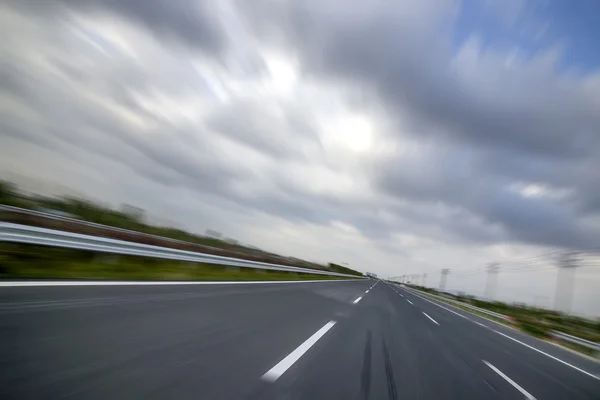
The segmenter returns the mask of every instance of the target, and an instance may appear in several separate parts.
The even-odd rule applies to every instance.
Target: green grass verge
[[[74,250],[25,245],[3,244],[0,247],[0,279],[96,279],[119,280],[181,280],[226,281],[262,281],[285,280],[335,280],[340,278],[326,275],[310,274],[248,268],[240,268],[217,265],[140,257],[105,254]]]
[[[582,353],[591,357],[598,358],[600,355],[598,352],[588,347],[584,346],[574,343],[559,339],[552,340],[556,343],[575,351]]]

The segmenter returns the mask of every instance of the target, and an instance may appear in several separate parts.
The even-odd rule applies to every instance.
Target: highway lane
[[[486,384],[481,374],[453,364],[444,348],[444,337],[438,333],[439,327],[426,318],[418,309],[403,301],[399,301],[398,295],[384,284],[380,284],[358,304],[357,310],[346,319],[339,322],[331,332],[318,343],[318,350],[308,354],[292,369],[273,385],[276,391],[268,390],[254,398],[276,399],[280,398],[297,399],[493,399],[495,394]]]
[[[508,340],[514,345],[520,342],[518,347],[523,346],[531,346],[546,354],[546,357],[550,356],[555,357],[564,362],[588,372],[595,376],[600,376],[600,362],[582,356],[577,353],[532,337],[526,334],[499,323],[486,319],[439,301],[427,297],[414,291],[409,291],[400,287],[396,287],[397,291],[406,298],[412,299],[418,306],[425,310],[429,310],[429,313],[438,315],[442,318],[457,322],[453,317],[458,314],[463,317],[458,317],[463,323],[465,319],[481,327],[486,327],[495,332],[500,336],[513,338]]]
[[[526,386],[532,388],[531,392],[538,399],[587,398],[600,398],[600,363],[589,359],[554,345],[542,341],[500,324],[495,323],[451,306],[445,303],[439,302],[400,287],[393,288],[404,300],[411,300],[414,306],[434,318],[443,328],[446,348],[455,348],[454,353],[466,357],[470,354],[493,365],[498,369],[520,381]]]
[[[153,286],[9,287],[0,287],[0,398],[57,399],[155,398],[200,399],[499,399],[530,398],[543,399],[600,398],[600,381],[448,311],[398,287],[372,281],[272,284]],[[596,365],[579,360],[568,359],[592,373]],[[558,348],[543,349],[563,357]]]
[[[4,287],[0,289],[0,327],[2,347],[0,361],[0,398],[83,398],[87,399],[126,398],[244,398],[256,387],[263,384],[260,377],[276,360],[338,314],[350,312],[352,301],[372,285],[369,281],[314,283],[177,286]]]

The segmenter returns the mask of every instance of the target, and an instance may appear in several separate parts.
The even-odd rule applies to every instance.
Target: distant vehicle
[[[373,273],[367,272],[366,275],[367,276],[371,278],[373,278],[377,279],[377,275]]]

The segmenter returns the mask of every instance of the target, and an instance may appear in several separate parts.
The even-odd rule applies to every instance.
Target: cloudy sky
[[[486,263],[501,262],[498,298],[552,306],[556,275],[552,257],[555,251],[600,249],[600,59],[599,36],[600,3],[593,0],[405,0],[221,0],[5,0],[0,7],[0,171],[3,177],[70,188],[91,198],[116,205],[125,201],[145,208],[151,215],[197,233],[212,228],[252,245],[314,261],[347,263],[353,268],[389,276],[428,273],[427,285],[438,284],[440,268],[451,268],[448,287],[483,295]],[[574,305],[576,312],[599,314],[600,263],[588,258],[578,273]]]

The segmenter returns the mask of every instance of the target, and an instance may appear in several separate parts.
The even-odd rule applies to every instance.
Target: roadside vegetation
[[[68,249],[9,243],[1,243],[0,248],[0,279],[94,279],[117,280],[157,280],[256,281],[287,280],[330,280],[341,279],[332,276],[235,267],[133,256],[127,256]]]
[[[143,209],[123,204],[119,210],[84,199],[71,197],[46,197],[22,193],[13,183],[0,180],[0,205],[7,205],[52,214],[70,219],[48,217],[43,215],[33,215],[17,211],[0,211],[0,221],[10,222],[90,235],[99,236],[145,244],[262,262],[363,276],[360,272],[333,263],[323,265],[289,257],[283,256],[240,244],[234,240],[200,235],[169,227],[157,226],[148,223]],[[3,246],[0,250],[0,277],[43,277],[47,278],[68,277],[74,278],[114,276],[115,271],[103,263],[98,264],[96,260],[111,259],[111,256],[80,257],[76,251],[43,247],[34,250],[37,260],[30,260],[31,264],[27,266],[23,252],[17,251],[18,255],[5,251]],[[195,279],[227,273],[229,278],[235,275],[243,275],[252,278],[256,274],[258,280],[267,276],[248,268],[237,271],[221,266],[219,271],[205,270],[193,267],[191,272],[178,266],[183,264],[164,261],[144,261],[140,259],[123,257],[112,257],[119,260],[121,268],[117,269],[119,276],[129,276],[125,269],[131,270],[130,276],[153,276],[149,279],[161,279],[160,276],[182,276],[182,279]],[[84,221],[127,230],[119,231],[83,224],[78,221]],[[313,275],[295,274],[300,279],[307,279]],[[149,270],[145,266],[158,264],[162,267]],[[279,272],[283,276],[289,279],[290,273]],[[276,272],[266,272],[271,277],[275,277]],[[18,272],[13,266],[19,264]],[[154,236],[140,235],[139,233],[149,234]],[[315,275],[323,279],[324,275]],[[40,267],[33,263],[41,263]]]

